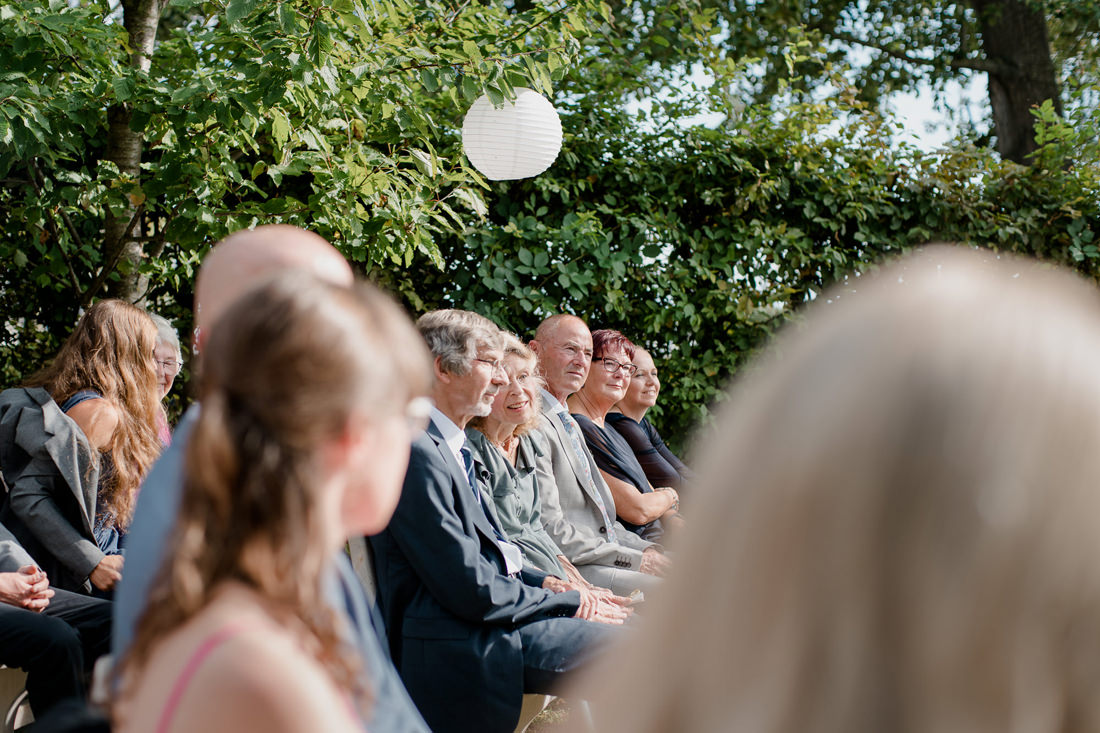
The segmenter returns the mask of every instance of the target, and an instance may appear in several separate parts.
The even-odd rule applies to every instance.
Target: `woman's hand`
[[[670,565],[670,561],[655,547],[648,547],[643,551],[642,560],[640,568],[641,572],[657,576],[663,576]]]
[[[103,558],[92,572],[89,579],[97,589],[105,591],[112,590],[121,578],[124,559],[123,555],[108,555]]]

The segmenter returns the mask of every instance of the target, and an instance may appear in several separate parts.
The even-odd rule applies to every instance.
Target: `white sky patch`
[[[942,101],[937,106],[933,90],[925,83],[918,91],[892,94],[887,104],[888,110],[903,129],[898,136],[899,141],[909,143],[926,152],[931,152],[943,147],[967,127],[976,123],[980,125],[987,99],[986,74],[973,74],[964,83],[950,82],[944,91]]]

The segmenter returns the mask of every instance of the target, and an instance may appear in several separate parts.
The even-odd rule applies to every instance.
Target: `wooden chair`
[[[0,709],[4,715],[3,722],[0,726],[1,733],[10,733],[34,721],[33,716],[27,701],[26,684],[26,674],[22,669],[0,666]]]

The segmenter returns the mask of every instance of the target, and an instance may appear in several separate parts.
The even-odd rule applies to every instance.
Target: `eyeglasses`
[[[474,361],[480,362],[489,365],[493,372],[503,369],[503,363],[501,359],[493,360],[475,357]]]
[[[622,369],[628,376],[632,376],[637,372],[638,368],[636,365],[628,363],[621,363],[613,359],[602,357],[594,357],[592,362],[602,362],[606,372],[613,374]]]
[[[421,396],[410,400],[405,409],[405,417],[410,433],[416,435],[425,430],[429,422],[433,403],[428,397]]]
[[[158,360],[154,359],[155,363],[162,368],[165,372],[174,375],[172,376],[178,375],[182,367],[182,363],[173,359],[167,360]]]

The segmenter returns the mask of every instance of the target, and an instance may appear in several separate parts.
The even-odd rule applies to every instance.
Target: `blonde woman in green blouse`
[[[531,430],[538,424],[541,380],[536,376],[536,356],[512,334],[505,334],[504,365],[509,383],[497,393],[491,414],[482,418],[474,418],[466,430],[468,441],[476,461],[483,466],[482,485],[490,488],[491,502],[485,502],[511,542],[521,550],[525,563],[556,576],[551,580],[562,590],[579,590],[582,596],[581,617],[624,620],[630,615],[629,599],[613,595],[611,591],[588,583],[560,551],[543,526],[535,462],[547,449],[541,436]]]

